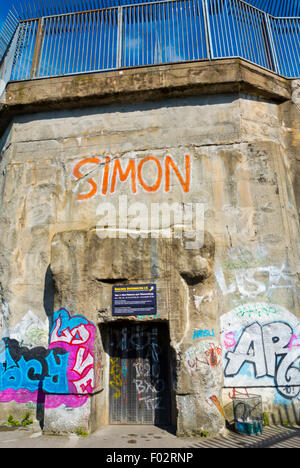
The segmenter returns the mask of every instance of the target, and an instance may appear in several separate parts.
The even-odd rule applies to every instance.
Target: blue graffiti
[[[0,391],[25,389],[33,392],[42,389],[47,393],[60,394],[67,394],[69,391],[67,378],[68,358],[69,355],[63,350],[58,349],[46,350],[43,348],[35,348],[34,352],[35,357],[30,356],[34,353],[26,348],[21,348],[16,340],[11,340],[6,337],[5,342],[6,348],[5,352],[6,356],[6,361],[0,364]]]
[[[81,325],[89,325],[90,322],[88,320],[81,316],[70,316],[69,312],[66,309],[62,308],[56,312],[55,313],[53,317],[53,324],[52,328],[50,332],[50,336],[55,328],[58,318],[61,322],[60,331],[68,329],[69,330],[75,329]],[[60,335],[59,331],[57,335]]]
[[[204,337],[215,337],[214,329],[210,330],[212,331],[208,330],[196,330],[194,331],[193,340],[196,339]]]

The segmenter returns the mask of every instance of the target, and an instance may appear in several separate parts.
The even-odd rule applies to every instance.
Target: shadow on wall
[[[53,324],[54,307],[55,289],[55,285],[50,265],[49,265],[46,271],[45,279],[44,284],[44,294],[43,303],[45,312],[48,318],[49,324],[49,330],[52,330]]]
[[[276,412],[277,414],[276,415],[274,411],[271,415],[271,424],[291,425],[295,424],[300,425],[300,421],[299,406],[297,410],[297,408],[293,400],[289,406],[289,407],[286,406],[278,407]]]

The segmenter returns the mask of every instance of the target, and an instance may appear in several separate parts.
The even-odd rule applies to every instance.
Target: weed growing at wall
[[[30,413],[26,413],[22,421],[15,420],[13,416],[14,415],[9,415],[7,425],[10,427],[26,427],[29,425],[33,424],[33,420],[31,419],[30,418]]]

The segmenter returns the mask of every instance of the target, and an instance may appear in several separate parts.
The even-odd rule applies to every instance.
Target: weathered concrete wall
[[[282,107],[287,110],[285,114],[283,111],[284,119],[287,123],[286,127],[287,137],[286,147],[288,152],[292,155],[290,155],[291,166],[293,167],[293,171],[294,179],[293,179],[295,194],[299,217],[300,217],[300,181],[299,177],[300,171],[300,163],[299,159],[300,149],[300,80],[294,80],[292,84],[292,101],[293,105],[289,106],[285,105]]]
[[[84,107],[76,109],[76,101],[72,100],[72,110],[58,110],[60,97],[46,113],[40,112],[47,103],[46,85],[42,81],[43,98],[29,90],[34,84],[13,85],[7,90],[7,102],[15,100],[9,111],[24,114],[14,117],[3,139],[0,179],[1,207],[0,290],[2,301],[1,337],[6,337],[6,353],[11,350],[13,360],[20,367],[21,356],[35,361],[36,373],[42,375],[42,389],[33,384],[27,367],[22,366],[18,377],[5,365],[2,370],[2,415],[18,411],[22,414],[40,398],[37,405],[48,431],[66,431],[89,428],[107,422],[108,360],[97,326],[113,321],[111,314],[111,285],[117,282],[156,282],[158,287],[160,321],[168,321],[174,358],[173,369],[174,412],[179,434],[217,433],[223,430],[231,400],[238,392],[262,394],[265,410],[275,418],[297,420],[299,412],[299,299],[299,221],[296,202],[297,194],[295,150],[298,130],[288,124],[295,109],[289,101],[290,83],[253,67],[243,69],[237,62],[224,62],[226,90],[222,81],[222,64],[193,70],[190,94],[187,67],[179,66],[162,71],[141,71],[141,89],[137,85],[139,78],[129,71],[130,92],[122,103],[122,88],[117,91],[119,103],[113,103],[115,94],[111,88],[120,86],[115,75],[103,103],[100,88],[94,108],[87,106],[88,89],[84,86]],[[191,206],[200,208],[198,231],[205,230],[204,244],[188,248],[187,232],[182,233],[182,220],[164,215],[160,224],[151,217],[153,207],[165,203],[188,215]],[[66,364],[66,356],[83,371],[76,381]],[[80,343],[75,338],[80,331],[85,350],[79,366],[77,360]],[[95,393],[93,398],[75,394],[79,385],[87,393]],[[62,394],[71,384],[75,396],[63,398]],[[165,238],[156,238],[161,229],[170,229]],[[153,81],[159,96],[150,92]],[[53,100],[53,91],[48,87],[49,102]],[[136,93],[136,102],[127,102]],[[8,362],[4,352],[1,363]]]

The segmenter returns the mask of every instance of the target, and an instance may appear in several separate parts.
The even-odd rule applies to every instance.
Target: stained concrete
[[[170,326],[170,346],[175,356],[173,366],[174,421],[178,435],[217,434],[224,432],[227,406],[240,390],[262,395],[264,411],[277,422],[285,418],[296,423],[299,412],[299,378],[294,365],[292,387],[287,375],[274,365],[279,335],[290,352],[283,363],[296,364],[299,332],[300,271],[299,218],[299,118],[296,87],[293,82],[237,59],[125,70],[114,72],[8,84],[0,111],[2,142],[0,169],[0,290],[2,305],[1,339],[9,337],[28,349],[47,348],[55,311],[62,307],[91,320],[97,328],[95,352],[99,386],[87,404],[75,409],[63,405],[39,415],[40,406],[33,401],[16,401],[10,396],[0,408],[4,417],[11,413],[22,416],[28,411],[44,425],[45,430],[62,433],[82,428],[93,431],[108,421],[109,357],[104,351],[99,328],[102,323],[113,323],[111,304],[111,285],[117,282],[158,282],[160,319]],[[141,233],[149,219],[150,208],[157,203],[178,204],[186,210],[194,203],[204,207],[204,245],[192,250],[186,249],[181,223],[165,216],[157,227],[161,238],[163,229],[170,229],[171,239],[145,239]],[[253,321],[259,321],[253,338],[262,352],[254,354],[252,368],[225,375],[228,359],[236,363],[241,352],[235,353],[238,339]],[[122,196],[132,210],[141,209],[135,224],[135,237],[129,240],[108,235],[114,209],[119,222],[125,210]],[[267,336],[269,346],[264,356],[264,326],[274,322],[274,342]],[[277,315],[287,325],[283,330],[276,320]],[[108,238],[101,240],[99,228]],[[258,380],[255,371],[257,366],[261,371]],[[102,211],[109,203],[108,215]],[[131,221],[136,212],[125,218]]]

